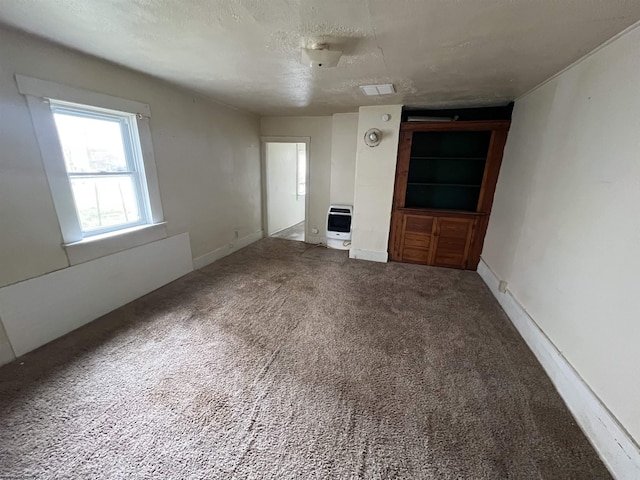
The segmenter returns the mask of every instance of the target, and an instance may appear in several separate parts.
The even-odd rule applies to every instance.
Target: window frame
[[[151,113],[149,105],[143,103],[17,74],[15,77],[19,92],[25,96],[31,115],[32,121],[61,230],[63,242],[71,264],[80,263],[73,260],[74,245],[89,243],[96,244],[101,242],[112,247],[100,250],[99,245],[94,254],[88,253],[86,245],[82,246],[82,261],[101,256],[138,245],[142,238],[147,242],[166,237],[163,214],[149,124]],[[52,106],[76,107],[83,110],[106,114],[116,112],[130,118],[131,138],[136,144],[133,149],[138,156],[140,185],[147,191],[144,215],[145,223],[119,225],[115,228],[102,231],[85,233],[82,231],[56,125]],[[122,235],[123,241],[115,242],[117,246],[109,238]],[[135,234],[136,230],[150,230],[141,234]]]
[[[105,177],[131,177],[135,192],[135,199],[138,210],[139,216],[138,221],[124,223],[96,229],[86,230],[82,229],[82,223],[79,218],[80,214],[74,194],[74,203],[81,231],[85,239],[93,236],[148,224],[150,216],[147,188],[144,179],[144,163],[140,154],[139,137],[135,124],[135,115],[103,109],[97,109],[93,107],[54,100],[50,100],[49,104],[53,115],[59,113],[76,116],[80,118],[90,118],[118,122],[122,139],[127,167],[128,171],[118,172],[91,172],[83,173],[66,171],[73,195],[72,178],[92,177],[96,178]]]

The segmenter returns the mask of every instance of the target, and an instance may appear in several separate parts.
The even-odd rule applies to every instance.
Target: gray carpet
[[[270,237],[170,284],[0,369],[0,478],[319,479],[602,479],[610,477],[534,358],[475,272],[442,269],[396,263],[380,264],[347,259],[348,254]]]

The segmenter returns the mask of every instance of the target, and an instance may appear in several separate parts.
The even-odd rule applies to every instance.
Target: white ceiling
[[[640,0],[225,0],[0,0],[0,22],[42,36],[53,41],[181,85],[237,107],[265,115],[304,114],[324,114],[356,110],[361,105],[401,103],[411,106],[481,105],[502,104],[519,96],[640,19]],[[299,64],[301,44],[320,36],[345,52],[337,68],[316,71]],[[398,93],[389,97],[364,98],[357,85],[393,82]]]

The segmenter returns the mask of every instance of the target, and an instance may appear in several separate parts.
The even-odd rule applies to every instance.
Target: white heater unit
[[[351,229],[351,224],[353,211],[353,207],[348,205],[331,205],[328,212],[327,229],[327,245],[333,248],[349,249],[352,234]]]

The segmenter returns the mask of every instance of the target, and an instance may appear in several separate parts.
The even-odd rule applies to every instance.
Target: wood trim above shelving
[[[402,132],[431,131],[473,131],[496,130],[508,130],[510,126],[510,121],[506,120],[500,120],[496,121],[480,121],[450,122],[405,122],[401,123],[400,130]]]
[[[459,217],[463,218],[478,217],[486,215],[485,213],[481,212],[477,212],[454,210],[439,210],[433,209],[411,208],[397,208],[393,211],[401,212],[405,214],[418,215],[432,216],[441,217]]]
[[[409,162],[412,140],[412,133],[401,132],[400,134],[396,170],[396,176],[394,188],[393,208],[396,208],[404,204],[404,200],[406,195],[407,181],[408,176]]]

